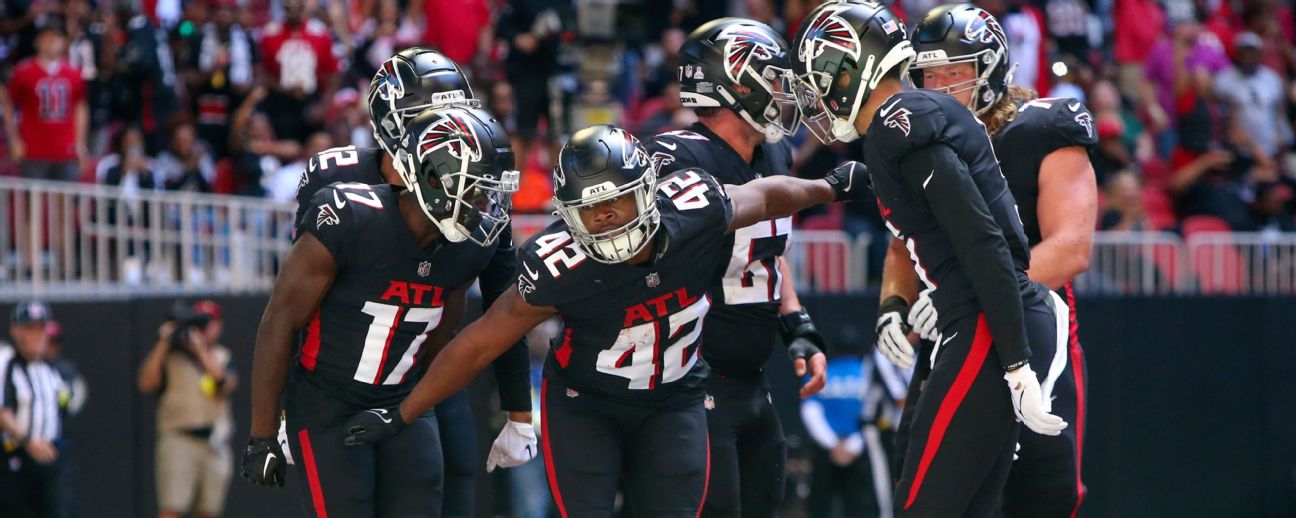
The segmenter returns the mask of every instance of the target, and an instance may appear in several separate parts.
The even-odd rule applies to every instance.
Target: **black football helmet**
[[[655,200],[656,168],[639,140],[623,129],[608,125],[597,125],[577,131],[561,150],[553,173],[554,199],[557,214],[565,221],[574,240],[585,254],[597,261],[610,264],[624,262],[640,252],[654,237],[660,226],[660,216]],[[615,199],[625,195],[634,195],[638,212],[637,217],[618,228],[596,233],[586,228],[580,216],[580,209]]]
[[[466,239],[483,246],[490,246],[509,224],[512,194],[518,190],[520,173],[514,169],[515,159],[510,139],[500,123],[484,110],[461,104],[424,109],[412,118],[397,150],[395,161],[406,185],[416,196],[423,211],[449,241],[460,242]]]
[[[693,108],[722,107],[733,111],[771,142],[775,142],[795,132],[799,124],[799,114],[792,85],[791,60],[786,42],[778,33],[763,23],[739,18],[721,18],[707,23],[693,31],[682,46],[680,52],[682,63],[679,68],[680,96],[682,105]],[[741,85],[751,90],[744,95],[735,89],[733,85]]]
[[[802,120],[813,134],[825,143],[841,140],[847,142],[857,139],[859,134],[854,125],[861,108],[871,93],[889,72],[898,66],[903,76],[914,54],[903,23],[882,4],[855,0],[844,0],[821,4],[804,20],[793,42],[793,70],[797,77],[797,100],[802,112]]]
[[[397,53],[381,65],[372,79],[368,99],[370,117],[375,139],[384,150],[394,158],[397,147],[411,119],[426,108],[459,103],[480,107],[480,102],[475,99],[467,78],[453,61],[437,51],[420,47],[411,47]]]
[[[1006,91],[1015,67],[1009,64],[1007,40],[1004,31],[996,19],[986,11],[970,4],[951,4],[936,7],[929,11],[915,29],[911,39],[917,56],[910,70],[911,83],[920,88],[924,87],[923,69],[961,63],[971,63],[975,70],[975,78],[939,90],[952,95],[974,89],[969,108],[979,116],[999,101]]]

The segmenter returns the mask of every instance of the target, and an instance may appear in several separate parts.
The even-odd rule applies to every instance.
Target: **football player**
[[[909,72],[914,85],[948,93],[969,107],[987,127],[1018,210],[1031,251],[1029,278],[1051,289],[1048,299],[1056,312],[1057,333],[1054,342],[1032,342],[1031,366],[1040,380],[1044,401],[1051,401],[1054,414],[1073,424],[1056,437],[1024,432],[1005,488],[1003,506],[1006,516],[1070,517],[1076,514],[1086,492],[1080,470],[1084,428],[1085,363],[1078,339],[1071,280],[1087,268],[1095,226],[1097,190],[1095,175],[1087,150],[1096,143],[1093,119],[1081,101],[1069,98],[1037,99],[1034,90],[1010,85],[1012,67],[1003,31],[992,14],[969,4],[940,6],[928,12],[910,37],[918,57]],[[927,341],[940,335],[930,297],[907,292],[918,300],[908,314],[908,323]],[[908,254],[893,246],[887,260],[909,264]]]
[[[901,81],[915,55],[901,21],[879,3],[849,1],[824,4],[813,10],[802,24],[792,45],[803,119],[810,131],[823,141],[852,141],[867,133],[863,151],[876,200],[886,224],[916,263],[915,269],[939,315],[937,340],[924,390],[906,398],[915,411],[896,493],[897,507],[904,516],[984,516],[993,514],[1007,477],[1019,429],[1014,417],[1039,433],[1057,436],[1067,424],[1051,413],[1030,363],[1032,343],[1054,339],[1056,320],[1044,288],[1028,279],[1029,250],[1014,200],[1001,173],[985,128],[964,105],[946,94],[925,90],[905,91]],[[903,316],[909,303],[893,283],[883,283],[878,323],[879,345],[890,359],[907,368],[914,354],[905,336]]]
[[[252,439],[244,458],[243,475],[258,484],[281,486],[284,470],[274,435],[282,392],[289,445],[310,510],[317,516],[440,516],[443,462],[436,418],[429,408],[410,419],[403,432],[378,445],[345,445],[347,420],[358,411],[399,403],[417,383],[425,359],[447,341],[462,318],[467,290],[495,254],[495,242],[509,222],[507,210],[518,179],[508,136],[500,124],[485,111],[465,105],[426,109],[410,120],[395,159],[409,189],[385,184],[335,183],[316,192],[298,225],[298,237],[285,259],[258,331],[253,371]],[[296,330],[305,330],[305,339],[296,352],[290,343]],[[374,415],[392,421],[392,415]]]
[[[785,216],[815,204],[853,198],[863,191],[863,166],[854,162],[843,163],[822,181],[780,176],[755,180],[744,185],[723,187],[704,171],[689,168],[659,179],[644,147],[626,131],[610,126],[595,126],[578,131],[560,152],[554,173],[555,203],[561,219],[521,246],[518,282],[482,318],[467,327],[439,354],[414,392],[400,405],[358,414],[350,423],[352,437],[363,442],[380,442],[397,433],[429,407],[469,382],[474,373],[539,322],[559,314],[565,323],[547,358],[542,393],[542,445],[553,500],[562,516],[611,517],[618,484],[623,480],[634,512],[647,517],[696,517],[705,496],[709,459],[703,386],[707,368],[699,353],[704,319],[712,302],[706,291],[720,280],[730,259],[723,236],[754,223]]]
[[[378,148],[341,147],[324,151],[311,158],[299,184],[297,221],[311,208],[311,198],[324,186],[337,182],[405,185],[394,157],[410,120],[425,108],[453,104],[479,105],[466,78],[457,65],[437,51],[416,47],[400,51],[382,65],[371,83],[368,101],[371,123]],[[467,392],[461,391],[437,406],[436,411],[445,464],[443,514],[449,517],[472,516],[477,468],[477,432]],[[493,367],[499,387],[501,409],[509,414],[506,424],[492,449],[491,470],[497,465],[511,468],[534,456],[536,439],[531,424],[528,352],[523,341],[519,343],[495,361]],[[479,278],[483,311],[515,280],[516,260],[510,226],[505,226],[497,242],[495,254]]]
[[[729,258],[723,277],[710,290],[713,300],[704,331],[702,355],[711,370],[704,384],[711,453],[711,475],[703,514],[707,516],[773,516],[783,499],[786,450],[784,434],[762,368],[780,335],[799,377],[809,372],[811,376],[800,392],[806,398],[823,386],[826,367],[822,338],[799,301],[783,254],[791,231],[791,217],[758,222],[723,237]],[[791,59],[785,39],[765,24],[738,18],[722,18],[697,28],[682,45],[679,75],[681,103],[696,110],[700,120],[688,129],[659,134],[646,146],[661,175],[694,167],[709,172],[719,183],[739,185],[766,176],[787,174],[791,168],[792,148],[782,138],[799,127],[799,114],[790,84]]]

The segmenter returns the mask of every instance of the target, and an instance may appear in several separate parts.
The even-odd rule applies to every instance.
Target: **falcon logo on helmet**
[[[419,159],[423,158],[433,151],[445,147],[452,156],[457,159],[475,162],[481,159],[482,153],[478,139],[471,125],[458,116],[452,113],[442,114],[440,119],[434,122],[424,131],[419,144]]]
[[[376,85],[374,92],[381,100],[388,101],[403,98],[405,94],[405,87],[400,75],[396,70],[397,63],[404,63],[404,61],[393,57],[385,62],[376,74],[374,81]]]
[[[614,128],[614,132],[619,132],[626,141],[632,142],[636,145],[622,147],[622,153],[623,169],[636,169],[642,167],[648,167],[653,165],[651,160],[645,149],[637,138],[620,128]]]
[[[987,44],[997,42],[1001,45],[1007,45],[1007,39],[1003,30],[999,23],[985,11],[980,11],[977,16],[970,18],[964,29],[964,38],[966,42],[973,43],[978,42]]]
[[[743,71],[747,68],[753,57],[763,60],[772,60],[781,50],[779,44],[749,25],[737,24],[726,28],[717,36],[716,41],[726,41],[724,50],[726,74],[731,81],[739,82]]]
[[[808,28],[805,33],[811,37],[806,38],[799,50],[799,54],[802,61],[809,62],[820,55],[827,47],[835,48],[858,60],[860,51],[858,35],[851,25],[837,15],[850,7],[846,5],[825,7],[812,19],[808,21]]]

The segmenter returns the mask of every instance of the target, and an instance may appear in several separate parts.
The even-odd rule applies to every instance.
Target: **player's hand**
[[[345,423],[344,428],[347,433],[343,443],[348,446],[371,445],[379,443],[397,434],[407,426],[399,410],[399,406],[388,408],[369,409],[359,412]]]
[[[1053,436],[1058,435],[1069,425],[1058,416],[1051,414],[1051,401],[1046,401],[1036,375],[1028,364],[1009,372],[1005,373],[1004,378],[1008,383],[1015,413],[1018,421],[1022,422],[1029,428],[1039,434]]]
[[[890,361],[901,368],[908,369],[914,364],[914,350],[907,336],[909,329],[902,315],[908,312],[908,304],[900,296],[891,296],[880,305],[876,329],[878,350]]]
[[[537,438],[532,424],[509,420],[495,440],[488,457],[487,466],[488,472],[493,472],[496,467],[511,468],[519,466],[529,461],[535,457],[537,452]]]
[[[936,325],[938,314],[930,298],[931,289],[926,289],[921,292],[908,314],[907,323],[923,340],[936,341],[939,335]]]
[[[780,326],[782,338],[787,348],[787,354],[792,361],[795,374],[799,377],[809,374],[810,378],[800,389],[801,398],[808,398],[822,389],[825,383],[826,359],[825,353],[826,347],[824,340],[806,311],[804,307],[796,312],[780,316]]]
[[[244,478],[257,485],[269,487],[281,487],[284,482],[286,469],[282,451],[276,438],[254,438],[250,439],[246,447],[242,462],[241,471]]]
[[[51,442],[37,439],[31,439],[25,444],[25,448],[31,458],[41,464],[50,464],[57,460],[58,454],[57,450]]]
[[[837,166],[824,178],[834,190],[836,201],[854,201],[867,195],[870,191],[868,187],[869,183],[867,167],[863,163],[855,161],[847,161]]]

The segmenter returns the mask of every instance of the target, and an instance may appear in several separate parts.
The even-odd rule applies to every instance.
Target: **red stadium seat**
[[[1203,294],[1238,294],[1242,292],[1245,281],[1245,262],[1237,249],[1228,243],[1192,245],[1193,237],[1208,233],[1226,233],[1232,231],[1227,223],[1219,217],[1205,215],[1197,215],[1185,219],[1183,226],[1183,234],[1192,255],[1190,259],[1199,282],[1200,290]]]

